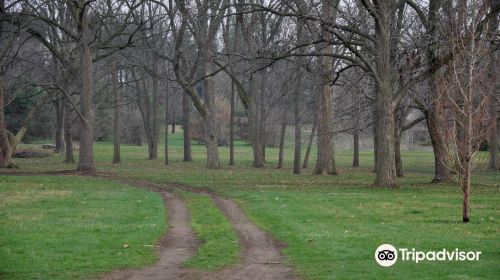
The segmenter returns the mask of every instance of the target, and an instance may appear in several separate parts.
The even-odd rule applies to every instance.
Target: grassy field
[[[205,147],[200,145],[193,145],[194,162],[182,162],[182,135],[178,132],[169,139],[171,164],[166,168],[162,158],[152,161],[148,160],[146,147],[122,146],[122,165],[112,165],[112,143],[97,143],[94,148],[98,169],[102,171],[111,171],[123,176],[160,182],[180,182],[232,197],[242,206],[254,222],[288,245],[284,251],[289,262],[301,276],[307,279],[385,279],[408,278],[431,279],[500,279],[500,195],[500,173],[481,170],[486,158],[482,153],[478,158],[478,170],[473,174],[471,224],[461,224],[461,190],[453,184],[432,185],[433,159],[430,152],[403,152],[405,176],[399,180],[400,189],[375,189],[370,186],[374,181],[372,152],[366,151],[361,154],[361,168],[351,168],[352,152],[339,150],[336,156],[340,176],[311,176],[311,170],[305,170],[303,175],[291,175],[292,148],[289,142],[286,151],[286,168],[282,170],[275,169],[278,149],[266,149],[267,167],[259,169],[251,168],[251,147],[239,141],[236,150],[237,166],[228,166],[228,147],[221,147],[220,152],[223,165],[221,170],[205,170]],[[417,264],[409,262],[399,262],[391,268],[383,268],[377,265],[373,257],[375,249],[382,243],[389,243],[396,246],[428,250],[453,249],[482,251],[481,260],[476,262],[424,262]],[[214,268],[234,262],[237,254],[230,254],[220,263],[218,252],[226,246],[228,252],[236,252],[233,242],[226,242],[235,235],[227,228],[222,239],[211,231],[211,224],[223,226],[226,222],[213,206],[206,212],[212,219],[205,221],[206,217],[199,219],[206,224],[197,224],[196,211],[199,203],[211,203],[207,198],[189,194],[188,200],[196,199],[196,203],[189,204],[194,216],[193,223],[198,234],[203,234],[205,242],[211,246],[187,263],[193,267]],[[62,163],[62,156],[56,155],[43,159],[15,159],[21,170],[39,171],[73,169],[75,165]]]
[[[151,263],[155,260],[154,245],[165,230],[165,213],[161,198],[158,194],[106,181],[93,179],[64,177],[1,176],[0,184],[0,279],[85,279],[118,267],[136,267]]]

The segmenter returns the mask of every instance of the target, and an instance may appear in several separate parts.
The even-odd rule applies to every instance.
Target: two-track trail
[[[284,246],[254,224],[240,207],[232,200],[204,190],[196,189],[186,185],[175,183],[165,185],[146,181],[135,180],[108,173],[88,174],[73,172],[56,172],[40,173],[18,172],[0,173],[11,175],[82,176],[90,176],[113,181],[132,186],[145,189],[159,193],[163,198],[165,209],[168,219],[168,229],[157,245],[158,261],[151,266],[138,269],[119,269],[105,275],[103,280],[177,280],[197,279],[216,280],[279,280],[298,279],[291,268],[285,264],[281,250]],[[211,197],[215,204],[231,223],[238,237],[239,243],[242,249],[241,256],[241,263],[215,272],[202,271],[183,267],[183,263],[194,255],[198,247],[201,243],[197,238],[191,226],[190,215],[188,208],[180,196],[176,194],[176,190],[191,192],[203,193]]]

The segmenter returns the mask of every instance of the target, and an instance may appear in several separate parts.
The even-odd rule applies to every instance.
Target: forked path
[[[138,181],[116,176],[112,174],[87,174],[75,172],[56,172],[40,173],[18,172],[1,173],[1,174],[16,175],[39,175],[62,176],[68,175],[93,176],[114,181],[133,186],[146,189],[160,193],[163,198],[165,207],[168,214],[168,231],[161,239],[157,247],[157,251],[159,255],[159,260],[151,266],[139,269],[119,269],[105,275],[103,280],[189,280],[193,279],[216,280],[279,280],[298,279],[291,268],[285,265],[281,250],[284,246],[250,221],[244,212],[233,200],[216,195],[207,191],[196,189],[186,185],[178,184],[163,185],[147,181]],[[208,272],[185,268],[182,264],[194,255],[200,243],[191,227],[190,214],[183,200],[172,190],[177,189],[189,192],[204,193],[212,197],[213,201],[228,219],[236,231],[242,251],[240,264],[214,272]]]
[[[171,184],[167,186],[145,181],[132,181],[127,179],[112,177],[116,181],[135,186],[145,188],[162,193],[169,216],[169,230],[160,243],[159,252],[160,258],[153,266],[137,270],[130,270],[116,271],[106,276],[104,280],[115,279],[163,279],[168,280],[172,279],[245,280],[274,280],[297,279],[291,268],[284,264],[284,258],[280,251],[283,246],[251,222],[242,209],[233,200],[218,196],[206,191],[201,191],[182,184]],[[183,201],[174,194],[165,192],[174,188],[185,191],[203,193],[212,197],[215,203],[228,219],[236,231],[242,251],[242,263],[216,272],[206,272],[184,268],[182,264],[194,254],[199,243],[191,228],[188,210]]]

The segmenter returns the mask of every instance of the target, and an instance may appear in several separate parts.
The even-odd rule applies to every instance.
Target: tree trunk
[[[65,152],[65,158],[64,162],[69,163],[74,163],[74,155],[73,150],[72,135],[71,106],[69,100],[65,100],[64,105],[65,109],[64,128]]]
[[[356,116],[353,134],[353,162],[352,166],[355,167],[359,167],[359,121],[358,116]]]
[[[159,100],[158,96],[159,92],[158,85],[158,79],[155,77],[152,78],[153,83],[153,87],[152,92],[153,93],[152,100],[152,117],[153,117],[151,130],[150,137],[148,143],[149,160],[157,159],[158,155],[159,130]]]
[[[266,69],[265,69],[261,71],[261,77],[260,96],[258,104],[259,104],[259,135],[261,143],[262,151],[262,159],[264,163],[265,161],[266,140],[265,117],[265,109],[266,99],[267,77],[267,73]]]
[[[394,111],[395,107],[393,103],[392,88],[392,76],[390,42],[390,23],[391,3],[382,1],[379,4],[378,10],[379,14],[379,19],[376,24],[375,30],[376,38],[376,50],[377,54],[376,61],[376,69],[378,77],[377,89],[375,97],[376,124],[376,132],[377,144],[375,148],[377,156],[376,165],[376,177],[374,185],[377,187],[397,187],[395,162],[394,123]]]
[[[184,93],[182,98],[183,120],[183,142],[184,146],[183,153],[183,161],[184,161],[188,162],[193,161],[191,153],[191,137],[190,114],[190,99],[186,93]]]
[[[56,153],[62,153],[64,149],[64,108],[63,99],[58,97],[59,99],[54,103],[56,120],[56,124],[55,143],[56,147],[54,151]]]
[[[401,156],[401,145],[402,129],[401,114],[401,110],[397,108],[395,115],[395,121],[394,119],[395,125],[394,133],[395,153],[395,159],[396,173],[397,177],[403,177],[403,168]]]
[[[326,56],[320,56],[320,62],[319,85],[320,88],[317,100],[317,121],[318,125],[317,148],[317,160],[314,174],[320,175],[335,174],[334,166],[331,165],[334,163],[333,146],[333,133],[332,118],[333,108],[332,104],[333,96],[333,88],[330,84],[330,77],[331,73],[334,69],[334,62],[333,58]],[[322,0],[322,16],[327,20],[333,20],[339,1]],[[317,46],[319,51],[326,54],[333,52],[332,46],[328,45],[330,43],[325,43]],[[322,37],[328,40],[332,39],[332,35],[326,26],[322,25],[321,30]]]
[[[316,132],[317,121],[316,123],[316,120],[313,124],[311,133],[309,137],[308,143],[305,156],[304,159],[302,168],[305,169],[307,169],[311,151],[312,147],[313,139]]]
[[[443,109],[441,103],[441,94],[437,86],[439,80],[442,79],[442,73],[436,71],[431,74],[428,80],[428,84],[431,97],[431,105],[429,110],[424,113],[433,149],[435,165],[435,173],[432,182],[437,183],[450,181],[450,176],[448,167],[446,165],[446,145],[441,131],[444,125],[443,116]],[[437,56],[439,49],[438,29],[439,17],[438,13],[441,6],[442,1],[436,0],[431,0],[429,3],[428,20],[429,24],[427,38],[428,36],[428,44],[426,53],[428,64],[427,68],[432,69],[437,61]]]
[[[233,80],[231,83],[231,95],[230,108],[230,112],[229,137],[229,146],[230,154],[229,165],[234,165],[234,127],[235,99],[235,85]]]
[[[498,99],[500,97],[498,95],[489,98],[489,132],[488,139],[489,144],[488,148],[490,157],[489,160],[488,168],[492,170],[500,170],[499,138],[499,134],[498,130],[500,118],[500,103]],[[500,80],[498,77],[498,66],[500,58],[500,51],[498,48],[498,40],[495,44],[495,37],[498,36],[498,27],[499,25],[498,16],[494,16],[488,23],[488,36],[490,39],[489,54],[490,58],[488,62],[488,78],[491,82],[492,92],[500,93]],[[500,1],[497,0],[490,3],[492,10],[495,6],[500,6]]]
[[[207,152],[207,169],[216,169],[220,168],[220,163],[218,149],[217,127],[216,120],[215,95],[215,83],[213,77],[209,75],[212,73],[212,67],[211,56],[210,52],[206,51],[209,47],[209,44],[204,52],[203,50],[204,55],[203,55],[205,66],[205,74],[207,77],[204,84],[205,90],[205,102],[206,114],[204,117],[205,133],[205,137]]]
[[[8,168],[12,167],[11,150],[8,137],[8,133],[6,127],[4,115],[4,95],[5,97],[3,77],[0,75],[0,168]]]
[[[112,82],[112,87],[114,99],[114,112],[113,129],[114,133],[113,137],[114,143],[114,153],[112,162],[116,164],[121,162],[120,147],[120,109],[118,89],[118,80],[116,71],[117,71],[115,62],[113,60],[112,67],[112,76],[111,74]]]
[[[302,166],[301,154],[302,148],[302,123],[304,102],[303,81],[303,75],[299,74],[297,80],[297,84],[295,89],[294,98],[294,153],[293,174],[300,174]],[[297,44],[301,44],[305,41],[304,35],[305,21],[299,17],[297,20]],[[304,63],[303,57],[298,57],[298,63],[297,70],[299,73],[303,71]],[[303,54],[303,50],[299,48],[298,52]]]
[[[432,179],[432,183],[450,182],[450,179],[449,169],[446,165],[446,145],[442,134],[440,130],[442,125],[445,125],[441,120],[442,110],[440,109],[440,105],[438,105],[433,102],[433,109],[425,114],[426,118],[426,122],[433,149],[433,151],[435,166],[434,178]]]
[[[285,137],[286,133],[287,117],[287,107],[283,108],[283,112],[281,128],[280,134],[279,153],[278,165],[277,168],[280,169],[284,167],[284,153]]]
[[[168,126],[169,122],[168,115],[169,117],[168,111],[169,103],[169,99],[168,92],[165,96],[165,136],[164,149],[165,161],[165,165],[169,165],[168,143],[168,130],[169,132]],[[172,125],[174,125],[173,122],[172,120]]]
[[[93,147],[94,141],[93,137],[94,129],[94,114],[92,101],[93,97],[92,56],[92,52],[88,44],[88,21],[86,7],[83,3],[83,1],[80,1],[79,8],[85,10],[80,12],[81,16],[80,17],[79,29],[81,37],[79,42],[80,60],[80,76],[81,82],[80,105],[81,118],[80,121],[80,142],[78,171],[88,171],[92,172],[96,169],[93,156]]]
[[[174,134],[175,134],[175,130],[176,122],[175,124],[176,116],[176,111],[175,107],[172,108],[171,125],[171,133]],[[175,105],[174,99],[172,102],[172,105]],[[167,123],[166,129],[168,129],[168,125]]]
[[[258,91],[257,84],[257,80],[252,76],[250,80],[250,86],[251,102],[249,102],[249,122],[251,133],[252,144],[253,150],[253,160],[254,158],[253,167],[259,168],[264,166],[264,161],[262,152],[263,152],[261,139],[260,135],[259,120],[259,113],[257,103],[257,95]]]

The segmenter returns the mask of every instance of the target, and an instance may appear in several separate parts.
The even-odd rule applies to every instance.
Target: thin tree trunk
[[[169,165],[168,143],[168,130],[169,132],[168,126],[169,122],[168,115],[169,117],[168,111],[169,103],[169,99],[168,92],[165,96],[165,136],[164,149],[165,161],[165,165]],[[172,124],[173,126],[173,121]]]
[[[305,169],[307,169],[310,156],[312,147],[313,139],[316,132],[317,123],[316,120],[313,124],[311,133],[308,140],[308,143],[305,156],[304,159],[302,168]]]
[[[112,82],[112,87],[114,99],[114,112],[113,129],[114,133],[113,137],[114,143],[114,153],[112,162],[116,164],[121,162],[120,147],[120,108],[118,96],[119,96],[118,91],[118,80],[116,71],[117,71],[115,62],[113,60],[112,65],[112,76],[111,74]]]
[[[183,118],[183,142],[184,146],[183,153],[183,161],[184,161],[188,162],[193,161],[191,153],[191,135],[190,112],[190,99],[186,93],[184,93],[182,98]]]
[[[277,168],[280,169],[284,167],[284,153],[285,137],[286,133],[287,117],[287,107],[283,108],[283,112],[281,128],[280,134],[279,153],[278,165]]]
[[[55,110],[56,122],[56,126],[55,141],[56,147],[54,151],[55,153],[59,153],[63,152],[64,148],[64,110],[63,99],[59,98],[54,104]]]
[[[262,147],[262,159],[264,163],[265,161],[266,139],[265,131],[265,110],[266,98],[267,76],[267,72],[265,69],[261,71],[261,79],[260,96],[258,104],[259,104],[259,135]]]
[[[234,127],[235,99],[235,85],[233,80],[231,83],[231,95],[230,108],[230,112],[229,137],[229,148],[230,152],[229,165],[234,165]]]
[[[64,125],[64,129],[65,151],[65,158],[64,162],[69,163],[74,163],[74,155],[73,150],[72,135],[71,106],[68,100],[65,100],[64,105],[65,112]]]
[[[359,121],[358,116],[356,116],[353,134],[353,162],[352,166],[355,167],[359,167]]]
[[[174,134],[175,134],[175,130],[176,122],[175,124],[176,118],[176,111],[175,107],[172,108],[171,125],[171,133]],[[171,101],[172,105],[174,105],[175,104],[174,100]],[[168,128],[168,124],[166,128],[167,130]]]
[[[301,156],[302,148],[302,124],[304,100],[303,83],[303,75],[299,75],[295,89],[294,100],[294,153],[293,174],[301,174],[302,164]],[[297,43],[302,44],[304,40],[304,35],[305,21],[299,17],[297,20]],[[303,57],[298,57],[298,64],[297,69],[299,73],[303,70],[304,62]],[[299,48],[299,53],[303,53],[303,50]]]

